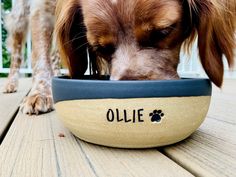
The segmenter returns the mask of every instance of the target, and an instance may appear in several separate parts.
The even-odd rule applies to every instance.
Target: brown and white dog
[[[88,65],[87,56],[88,52],[92,66],[93,73],[98,75],[103,74],[110,74],[112,80],[118,80],[171,79],[178,79],[177,68],[181,46],[185,45],[187,49],[198,35],[198,45],[201,62],[209,78],[219,87],[222,85],[223,75],[224,70],[222,59],[223,55],[226,56],[229,66],[233,66],[234,51],[235,47],[236,0],[57,0],[56,15],[56,25],[55,30],[58,41],[59,49],[62,58],[67,65],[72,78],[78,78],[84,75]],[[12,55],[16,65],[20,59],[19,50],[22,43],[23,31],[27,25],[24,14],[30,14],[32,33],[34,73],[33,87],[29,95],[25,100],[22,106],[22,112],[32,114],[42,112],[46,112],[52,109],[52,104],[50,84],[50,79],[52,74],[49,57],[49,52],[51,36],[53,28],[53,16],[55,4],[55,0],[33,0],[30,6],[26,0],[19,0],[18,3],[22,3],[31,9],[22,12],[17,19],[12,13],[13,24],[10,28],[12,35],[21,40],[13,40],[12,47],[13,45]]]
[[[28,96],[24,100],[21,106],[22,112],[28,114],[37,114],[49,111],[53,109],[53,105],[51,89],[51,78],[53,74],[58,76],[60,69],[60,64],[59,57],[56,51],[53,51],[50,58],[50,50],[52,42],[52,34],[54,27],[54,23],[56,0],[17,0],[13,6],[11,13],[7,16],[5,20],[8,33],[8,37],[7,41],[9,50],[11,54],[11,66],[10,71],[4,92],[7,93],[11,93],[16,91],[18,86],[19,70],[23,59],[22,56],[22,49],[24,45],[25,41],[25,37],[29,27],[31,29],[32,37],[32,51],[33,83],[32,88]]]
[[[233,66],[233,61],[235,45],[235,29],[236,17],[235,19],[236,4],[236,0],[65,0],[58,0],[56,12],[57,17],[56,22],[56,33],[58,38],[59,48],[62,58],[68,66],[71,76],[75,78],[82,76],[87,68],[86,48],[88,47],[95,74],[103,74],[108,71],[112,80],[174,79],[178,79],[177,68],[181,46],[190,46],[196,36],[198,35],[198,45],[201,62],[209,78],[218,86],[222,86],[223,72],[223,68],[222,55],[226,56],[229,66]]]

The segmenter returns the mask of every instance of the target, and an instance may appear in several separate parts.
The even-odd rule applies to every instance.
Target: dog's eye
[[[163,40],[168,37],[175,28],[176,26],[176,24],[174,24],[165,28],[159,29],[154,29],[148,32],[146,37],[139,41],[140,45],[143,47],[156,47],[158,43],[159,42]]]
[[[152,34],[152,35],[156,35],[155,36],[160,38],[160,39],[164,38],[168,35],[169,35],[172,30],[172,29],[168,27],[168,28],[163,29],[159,30],[155,30]]]
[[[174,24],[172,25],[162,29],[157,29],[153,30],[150,34],[150,38],[153,39],[157,40],[161,40],[165,38],[175,29],[176,25],[177,24]]]
[[[94,50],[96,51],[98,55],[100,55],[104,57],[108,57],[112,55],[115,51],[115,46],[112,44],[108,44],[103,46],[102,45],[98,45],[94,46]]]

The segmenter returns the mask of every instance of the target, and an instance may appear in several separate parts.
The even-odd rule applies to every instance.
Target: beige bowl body
[[[154,147],[172,144],[182,140],[191,135],[201,124],[205,118],[210,104],[210,96],[190,96],[186,97],[173,97],[151,98],[110,99],[87,99],[59,101],[55,105],[58,116],[67,128],[75,135],[81,139],[96,144],[114,147],[127,148],[143,148]]]

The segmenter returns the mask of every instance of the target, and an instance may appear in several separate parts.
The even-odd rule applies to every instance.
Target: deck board
[[[212,176],[216,177],[229,176],[235,176],[236,168],[236,90],[236,80],[226,80],[223,90],[214,88],[212,101],[208,115],[201,127],[189,138],[177,144],[158,149],[136,150],[130,150],[109,148],[90,144],[75,138],[59,121],[55,112],[50,113],[37,116],[29,116],[18,113],[7,134],[4,140],[0,146],[0,177],[17,177],[22,176],[26,177],[30,176],[71,177],[91,177],[117,177],[129,177],[133,176],[137,177],[156,176],[192,176],[192,174],[199,176]],[[4,100],[4,103],[11,102],[11,105],[1,109],[17,110],[18,104],[12,104],[16,101],[13,97],[11,101]],[[27,93],[28,87],[22,88],[22,95]],[[20,100],[24,97],[20,96],[15,97]],[[0,101],[5,95],[0,95]],[[59,137],[62,133],[66,137]],[[28,84],[21,84],[25,86]]]
[[[4,94],[3,92],[3,88],[6,81],[6,79],[0,79],[0,140],[1,138],[3,133],[10,121],[11,121],[12,117],[16,112],[20,104],[20,103],[24,97],[28,92],[30,88],[31,83],[31,79],[20,79],[19,87],[18,92],[9,94]]]
[[[177,176],[175,177],[182,176],[180,177],[189,176],[193,175],[189,173],[155,149],[139,150],[135,150],[115,149],[109,148],[93,145],[80,141],[77,142],[82,146],[84,152],[92,164],[98,176],[111,177],[115,176],[136,177],[164,176]]]
[[[0,176],[2,177],[37,176],[47,177],[66,176],[70,177],[77,176],[94,176],[93,173],[79,149],[73,136],[59,124],[55,116],[55,111],[41,116],[28,116],[21,113],[18,114],[0,148],[0,163],[4,162],[4,164],[0,166]],[[57,135],[61,133],[65,134],[66,138],[61,138]]]
[[[217,120],[222,121],[227,123],[236,124],[236,108],[235,110],[236,104],[236,80],[225,80],[224,84],[221,90],[215,87],[213,89],[212,100],[208,115],[208,117]]]
[[[216,177],[229,176],[236,176],[236,108],[236,93],[235,89],[236,84],[236,80],[227,80],[222,90],[215,88],[213,90],[213,95],[211,104],[210,109],[208,115],[206,119],[199,129],[189,138],[182,142],[175,145],[169,146],[164,149],[165,154],[175,161],[180,164],[194,174],[198,176],[212,176]]]
[[[189,138],[182,142],[177,144],[174,146],[170,146],[165,149],[166,154],[171,158],[183,166],[197,176],[212,176],[216,177],[229,176],[234,176],[236,171],[236,139],[235,141],[236,134],[236,130],[234,126],[227,126],[221,122],[215,120],[207,119],[203,126]],[[229,130],[233,134],[229,135]]]
[[[164,176],[192,176],[190,173],[172,161],[155,149],[145,150],[126,150],[107,148],[86,143],[77,139],[68,132],[56,117],[55,111],[38,117],[34,116],[27,116],[20,113],[17,116],[1,146],[0,147],[0,163],[2,164],[0,167],[0,176],[2,177],[37,176],[42,176],[49,177],[59,176],[78,177],[83,176],[87,177],[94,176],[106,176],[119,177],[128,176],[142,177],[161,174]],[[66,137],[60,137],[59,134],[64,134]]]

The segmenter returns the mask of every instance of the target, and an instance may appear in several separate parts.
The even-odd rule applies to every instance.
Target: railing
[[[30,57],[31,59],[31,35],[29,32],[27,35],[26,46],[27,44],[26,53],[26,58],[24,63],[23,61],[22,68],[20,69],[20,73],[32,73],[31,62]],[[0,46],[1,44],[0,51],[0,73],[9,73],[10,69],[9,68],[5,68],[3,65],[2,47],[2,27],[0,24]],[[1,23],[5,23],[2,21],[4,14],[2,8],[2,6],[0,6],[0,15]],[[12,4],[14,4],[15,0],[12,0]],[[23,48],[22,50],[24,50]],[[25,57],[25,54],[24,55]]]
[[[199,61],[198,56],[197,44],[195,42],[192,48],[192,51],[190,56],[187,55],[182,52],[181,51],[180,58],[180,63],[178,68],[178,72],[181,76],[188,77],[206,77],[206,75]],[[27,47],[26,54],[23,55],[26,56],[25,62],[22,64],[22,68],[20,69],[20,73],[32,73],[31,62],[30,57],[31,59],[31,37],[30,32],[27,36]],[[0,73],[9,73],[10,69],[8,68],[4,68],[3,65],[2,48],[1,46],[0,49]],[[234,72],[229,72],[229,70],[226,64],[225,65],[225,77],[230,78],[236,78],[236,70],[232,71]],[[0,43],[2,47],[2,28],[2,27],[0,24]],[[1,5],[0,7],[0,16],[1,20],[3,15]],[[66,70],[62,70],[63,73],[66,73]],[[14,4],[14,0],[12,1]]]
[[[182,51],[180,55],[180,63],[178,67],[178,72],[181,76],[188,77],[207,77],[207,76],[200,62],[199,57],[197,43],[197,41],[195,41],[192,47],[190,56]],[[235,65],[233,69],[229,69],[226,59],[223,56],[224,70],[224,77],[227,78],[236,78],[236,57],[235,60]]]

